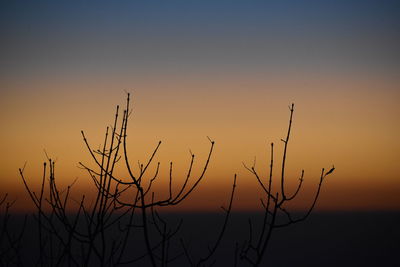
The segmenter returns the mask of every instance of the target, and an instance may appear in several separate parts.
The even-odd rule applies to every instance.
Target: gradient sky
[[[8,192],[15,198],[23,199],[16,203],[17,208],[26,208],[18,168],[27,163],[26,171],[32,185],[41,179],[41,164],[45,159],[44,150],[57,160],[59,180],[66,184],[78,177],[77,191],[88,190],[89,177],[76,166],[78,161],[90,162],[80,135],[83,129],[95,146],[100,144],[105,127],[111,123],[115,106],[124,103],[126,90],[133,94],[134,108],[129,138],[131,157],[143,161],[158,141],[163,141],[159,157],[165,179],[169,160],[175,161],[178,176],[189,162],[189,148],[198,156],[198,171],[205,158],[208,146],[207,135],[216,141],[215,153],[206,179],[184,209],[217,210],[228,196],[233,173],[238,173],[238,195],[235,204],[237,209],[247,210],[259,207],[256,181],[242,166],[242,161],[250,165],[256,156],[259,170],[267,173],[270,142],[276,142],[277,159],[282,150],[280,139],[285,136],[289,112],[287,106],[294,101],[296,107],[288,161],[289,187],[293,187],[302,168],[306,171],[305,191],[295,208],[305,207],[316,185],[321,167],[330,168],[334,163],[337,170],[325,183],[318,210],[400,210],[400,178],[398,167],[400,157],[399,124],[400,106],[400,3],[396,1],[181,1],[168,1],[0,1],[0,144],[4,152],[0,156],[0,194]]]

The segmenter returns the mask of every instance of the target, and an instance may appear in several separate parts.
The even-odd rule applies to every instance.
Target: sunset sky
[[[234,205],[236,210],[254,210],[259,208],[260,193],[255,179],[244,168],[242,162],[252,166],[255,156],[257,169],[266,176],[269,162],[269,143],[276,143],[276,160],[275,177],[279,176],[279,165],[289,117],[288,105],[295,103],[294,119],[288,157],[288,188],[294,188],[302,168],[306,170],[304,190],[294,208],[304,209],[316,187],[321,168],[336,167],[336,172],[327,177],[317,210],[400,210],[400,119],[400,2],[395,0],[355,1],[210,1],[0,1],[0,147],[0,196],[7,192],[16,200],[15,209],[28,210],[31,204],[25,201],[26,195],[17,170],[27,162],[25,173],[34,187],[40,181],[42,164],[46,159],[44,151],[57,160],[57,177],[64,186],[78,178],[75,190],[79,193],[90,194],[91,179],[77,165],[80,160],[92,165],[79,131],[84,130],[95,149],[101,144],[105,128],[112,123],[116,104],[123,105],[128,91],[133,96],[133,113],[130,121],[129,148],[133,164],[146,159],[159,140],[164,141],[157,159],[162,163],[160,180],[167,180],[169,160],[176,165],[176,183],[181,182],[190,159],[189,149],[197,155],[196,173],[200,173],[209,145],[207,135],[217,142],[207,175],[188,203],[181,205],[182,210],[216,210],[227,201],[234,173],[238,173],[238,193]]]

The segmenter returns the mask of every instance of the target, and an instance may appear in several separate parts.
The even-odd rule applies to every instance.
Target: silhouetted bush
[[[173,162],[169,166],[167,196],[162,198],[162,194],[153,190],[154,181],[159,178],[160,162],[152,164],[162,142],[157,144],[146,162],[133,167],[127,149],[127,133],[130,110],[130,95],[128,94],[125,108],[121,114],[118,105],[113,125],[106,130],[102,147],[94,150],[82,130],[82,138],[95,167],[81,162],[79,164],[88,174],[94,185],[95,198],[89,201],[82,195],[78,202],[71,197],[72,183],[64,189],[59,188],[55,172],[55,162],[50,158],[43,164],[43,174],[39,192],[34,192],[24,174],[24,167],[19,170],[24,185],[35,207],[34,223],[37,246],[28,253],[22,252],[21,242],[25,226],[22,226],[18,235],[11,235],[8,228],[10,206],[7,202],[2,222],[3,226],[0,238],[2,265],[23,265],[22,255],[32,255],[37,258],[29,260],[29,264],[44,266],[113,266],[117,265],[150,266],[184,265],[197,266],[221,265],[230,261],[220,262],[215,252],[221,247],[229,225],[236,186],[236,175],[234,175],[228,206],[224,208],[223,220],[218,231],[214,231],[214,240],[208,248],[193,252],[181,230],[184,222],[161,214],[159,209],[175,206],[184,201],[197,187],[204,178],[214,149],[214,141],[209,138],[210,146],[208,154],[199,176],[191,177],[196,156],[192,153],[185,180],[174,193]],[[294,108],[294,104],[290,108],[290,116],[287,136],[283,140],[284,150],[281,168],[280,185],[274,191],[272,172],[274,164],[274,144],[271,145],[270,173],[266,185],[256,170],[256,166],[246,167],[255,177],[264,193],[261,202],[264,212],[262,221],[255,224],[249,219],[249,234],[246,240],[236,240],[232,247],[231,257],[233,265],[249,265],[257,266],[267,263],[264,256],[274,229],[288,226],[306,219],[315,207],[325,177],[333,172],[334,168],[325,173],[323,168],[314,199],[306,213],[300,217],[295,217],[285,206],[289,201],[294,201],[302,186],[304,171],[301,173],[297,190],[290,196],[285,190],[285,166]],[[122,164],[130,176],[118,177],[116,173],[117,164]],[[76,212],[69,212],[74,205]],[[0,203],[4,205],[5,197]]]

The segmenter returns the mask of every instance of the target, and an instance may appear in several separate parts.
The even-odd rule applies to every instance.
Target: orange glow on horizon
[[[269,142],[276,142],[276,162],[274,174],[278,178],[282,146],[280,140],[286,133],[289,113],[287,107],[291,102],[295,103],[294,121],[288,154],[288,175],[291,181],[287,186],[294,187],[301,169],[305,168],[306,182],[303,199],[295,208],[302,209],[315,188],[321,167],[329,168],[335,163],[336,171],[327,181],[323,189],[320,202],[317,206],[319,210],[386,209],[400,209],[396,188],[400,187],[397,171],[395,167],[400,151],[400,144],[397,140],[400,126],[395,123],[400,110],[396,102],[399,96],[396,79],[365,80],[361,78],[319,76],[309,80],[294,77],[290,79],[264,79],[252,77],[240,78],[241,83],[211,77],[206,82],[198,83],[197,79],[168,80],[165,91],[159,90],[160,85],[150,81],[138,83],[137,90],[133,90],[133,109],[128,132],[129,151],[132,162],[145,161],[159,140],[163,141],[156,160],[162,163],[160,180],[167,179],[169,161],[174,162],[177,185],[181,183],[190,158],[189,149],[196,154],[195,172],[201,171],[209,145],[206,135],[216,141],[215,150],[206,177],[189,202],[190,208],[182,204],[182,209],[214,210],[225,203],[230,189],[233,173],[238,173],[238,191],[236,204],[237,210],[249,210],[258,209],[260,205],[256,181],[242,166],[242,162],[251,165],[256,156],[257,167],[264,175],[268,173],[269,151]],[[26,174],[35,186],[40,179],[42,163],[45,159],[43,149],[57,161],[57,174],[64,185],[79,177],[79,186],[74,189],[79,192],[89,190],[90,178],[76,166],[79,161],[92,164],[79,132],[83,129],[95,149],[102,143],[105,127],[111,123],[116,104],[124,105],[124,90],[107,90],[106,88],[126,88],[132,83],[129,79],[118,84],[79,81],[75,84],[61,84],[65,93],[51,93],[52,82],[28,83],[37,91],[23,95],[17,94],[19,88],[28,84],[9,84],[10,95],[3,101],[6,112],[1,115],[4,128],[0,134],[5,152],[0,157],[1,193],[7,192],[20,198],[24,189],[17,171],[27,161]],[[25,205],[24,201],[15,204],[17,209],[23,209]],[[246,93],[249,86],[253,89],[251,94]],[[188,86],[193,90],[189,92],[184,91]],[[321,91],[311,89],[322,87]]]

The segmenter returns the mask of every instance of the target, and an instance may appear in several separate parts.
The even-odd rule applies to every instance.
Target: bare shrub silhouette
[[[88,204],[84,194],[79,201],[72,203],[78,206],[77,212],[73,214],[67,213],[71,203],[70,191],[72,184],[63,190],[59,189],[56,182],[55,169],[55,162],[48,157],[48,165],[44,163],[43,176],[39,194],[35,193],[28,184],[24,172],[24,168],[20,169],[20,175],[27,191],[37,210],[36,218],[38,226],[39,254],[38,265],[58,265],[62,264],[84,266],[92,265],[97,266],[115,265],[135,263],[139,265],[148,264],[152,266],[166,266],[184,254],[188,256],[183,239],[180,239],[184,252],[170,255],[170,242],[180,229],[182,221],[171,227],[161,215],[158,210],[169,206],[176,206],[187,198],[196,188],[205,176],[213,152],[214,142],[209,138],[210,146],[208,154],[199,176],[193,180],[192,173],[196,157],[192,153],[185,180],[177,192],[173,192],[173,162],[170,163],[168,178],[168,197],[161,198],[152,190],[154,182],[159,176],[160,161],[156,165],[152,174],[148,174],[153,160],[161,144],[160,140],[145,164],[139,162],[136,175],[127,154],[127,133],[130,110],[130,95],[128,94],[126,106],[119,121],[119,107],[117,106],[115,117],[112,127],[107,127],[103,144],[101,149],[93,149],[83,131],[81,132],[85,144],[95,164],[95,168],[79,161],[80,166],[85,170],[93,181],[96,189],[95,202]],[[207,262],[216,250],[225,230],[231,209],[234,196],[236,179],[235,175],[228,208],[225,209],[225,221],[213,249],[209,250],[199,261],[197,265],[202,265]],[[138,245],[134,252],[127,249],[132,239],[139,232],[143,237],[145,250],[141,252],[142,244]],[[116,176],[115,171],[117,163],[123,163],[129,175],[122,178]],[[48,189],[47,198],[45,194],[45,189],[46,179]],[[55,244],[58,249],[54,250]]]
[[[20,256],[22,238],[24,233],[26,222],[27,217],[25,215],[20,231],[16,233],[10,229],[11,219],[11,215],[10,210],[15,201],[9,202],[7,199],[8,195],[7,193],[0,198],[0,206],[2,218],[0,224],[0,266],[17,265],[15,266],[21,265],[21,254]]]
[[[90,201],[84,194],[77,200],[71,193],[74,182],[61,190],[55,172],[55,161],[47,156],[47,161],[43,165],[43,174],[38,192],[35,192],[24,173],[25,166],[19,170],[24,186],[35,207],[35,220],[37,247],[33,254],[37,256],[36,260],[29,263],[41,266],[110,266],[122,265],[145,266],[169,266],[173,265],[210,266],[217,262],[216,252],[220,248],[230,221],[236,189],[236,173],[234,176],[227,207],[223,207],[223,221],[214,238],[214,242],[200,253],[194,253],[190,250],[186,239],[181,233],[183,223],[182,219],[172,220],[161,213],[163,208],[176,206],[187,199],[205,177],[213,152],[215,142],[208,137],[210,145],[207,156],[197,177],[193,177],[196,156],[192,153],[182,185],[174,185],[173,170],[173,162],[169,163],[169,171],[167,175],[167,194],[155,190],[154,183],[160,179],[160,162],[153,163],[161,144],[160,140],[146,161],[133,168],[127,147],[127,133],[130,114],[130,94],[128,94],[125,107],[121,115],[118,105],[112,126],[106,128],[103,144],[97,149],[93,149],[85,133],[81,132],[84,144],[93,161],[94,168],[88,163],[79,162],[79,166],[86,171],[93,183],[95,190],[94,198]],[[302,187],[304,171],[302,171],[297,189],[293,194],[288,195],[285,190],[285,165],[294,109],[294,104],[290,108],[290,116],[287,137],[283,140],[284,146],[279,189],[274,191],[272,173],[274,162],[274,145],[271,144],[270,174],[266,184],[259,175],[254,165],[250,167],[245,166],[256,178],[264,193],[261,203],[264,211],[260,229],[254,230],[253,223],[249,218],[249,237],[247,241],[236,240],[236,247],[231,254],[235,264],[258,266],[263,263],[273,229],[285,227],[304,220],[309,216],[316,204],[325,177],[335,169],[325,172],[323,168],[315,196],[307,212],[301,217],[295,218],[285,205],[295,199]],[[23,262],[15,262],[20,256],[23,231],[16,235],[10,235],[7,226],[10,205],[7,203],[0,240],[2,246],[1,255],[9,255],[1,258],[5,265],[14,264],[23,266]],[[127,176],[119,176],[116,166],[121,166],[126,170]],[[284,214],[285,221],[278,220],[278,213]],[[0,203],[5,203],[5,197]]]
[[[286,227],[305,220],[311,213],[315,206],[321,190],[325,177],[333,172],[335,168],[333,167],[327,172],[322,168],[318,186],[312,202],[306,213],[302,217],[295,218],[292,214],[286,207],[287,203],[296,199],[302,187],[304,176],[304,170],[302,170],[300,176],[297,188],[294,193],[290,195],[285,191],[286,173],[286,164],[287,152],[291,131],[294,108],[294,103],[289,108],[290,112],[289,123],[286,138],[281,140],[284,145],[281,165],[279,189],[274,191],[273,186],[274,149],[274,143],[271,143],[270,152],[269,176],[266,180],[266,184],[256,170],[255,161],[253,166],[249,167],[244,164],[244,166],[256,179],[264,194],[260,201],[264,211],[263,220],[261,228],[254,234],[253,223],[249,218],[249,240],[243,244],[240,253],[240,259],[244,260],[253,266],[259,266],[263,259],[271,237],[273,229]],[[283,214],[284,220],[278,220],[279,213]]]

